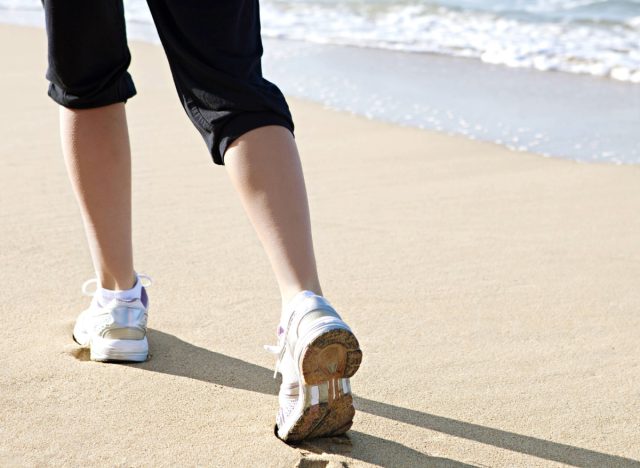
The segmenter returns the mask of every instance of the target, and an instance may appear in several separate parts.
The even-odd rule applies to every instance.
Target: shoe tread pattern
[[[344,394],[339,391],[335,381],[339,379],[352,377],[358,369],[362,360],[362,354],[358,341],[352,332],[347,329],[334,329],[322,334],[311,341],[301,355],[301,376],[305,385],[328,385],[329,398],[327,402],[320,402],[305,409],[302,415],[293,425],[284,439],[288,442],[298,442],[308,439],[341,435],[348,431],[352,424],[355,413],[352,395],[348,393]]]

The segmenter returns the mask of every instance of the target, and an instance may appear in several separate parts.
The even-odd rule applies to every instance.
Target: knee
[[[50,83],[48,95],[63,106],[73,108],[83,108],[98,107],[124,101],[135,94],[133,82],[127,71],[131,58],[126,42],[126,36],[124,26],[124,12],[118,2],[88,2],[80,0],[67,0],[55,2],[51,1],[44,1],[48,48],[48,66],[46,77]]]
[[[88,70],[78,66],[57,63],[50,65],[46,76],[49,82],[48,95],[56,102],[65,107],[75,109],[82,109],[100,107],[120,102],[125,102],[137,93],[131,76],[127,71],[127,65],[115,66],[111,68]]]

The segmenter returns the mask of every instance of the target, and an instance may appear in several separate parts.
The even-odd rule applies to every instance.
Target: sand
[[[79,286],[94,275],[78,211],[65,171],[58,140],[56,105],[46,96],[44,31],[1,25],[0,197],[0,466],[371,466],[640,466],[640,167],[583,164],[510,151],[492,144],[375,122],[291,98],[309,194],[315,246],[324,293],[358,333],[364,353],[363,365],[352,381],[358,412],[349,436],[290,447],[273,437],[277,381],[272,379],[273,358],[261,346],[273,343],[281,300],[266,258],[223,168],[214,165],[178,102],[161,48],[134,42],[132,72],[140,93],[127,104],[134,157],[134,241],[137,271],[152,275],[150,322],[151,360],[134,366],[91,363],[70,339],[75,317],[88,303]]]

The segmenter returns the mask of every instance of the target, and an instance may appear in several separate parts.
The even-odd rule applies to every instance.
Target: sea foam
[[[319,43],[358,46],[476,58],[488,63],[520,68],[587,74],[640,84],[640,16],[633,16],[640,4],[631,1],[625,15],[580,15],[578,11],[597,2],[562,2],[562,7],[554,1],[555,9],[543,8],[544,2],[524,2],[529,8],[510,10],[493,7],[490,11],[439,6],[432,2],[315,2],[264,0],[262,11],[263,35],[268,37],[310,41]]]

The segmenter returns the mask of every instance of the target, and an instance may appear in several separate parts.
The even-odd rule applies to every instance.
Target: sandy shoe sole
[[[333,326],[328,329],[322,331],[309,339],[306,345],[297,353],[300,366],[300,375],[305,385],[314,385],[333,380],[352,377],[356,372],[361,364],[362,356],[358,341],[350,329],[346,327]]]
[[[349,378],[355,374],[361,364],[362,354],[357,339],[348,327],[332,326],[300,341],[306,343],[293,355],[298,356],[301,377],[300,388],[300,397],[298,403],[285,423],[277,432],[278,436],[287,442],[297,442],[307,439],[332,436],[343,434],[351,427],[355,411],[352,398]]]

